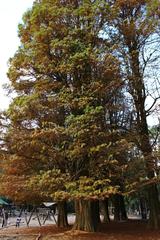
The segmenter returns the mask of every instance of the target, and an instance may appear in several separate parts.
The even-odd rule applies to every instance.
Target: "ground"
[[[67,229],[58,229],[55,225],[51,225],[39,227],[29,227],[11,228],[1,229],[0,232],[0,239],[7,240],[36,240],[39,234],[41,234],[41,240],[160,240],[160,231],[154,231],[147,229],[147,225],[146,222],[144,222],[136,220],[131,220],[127,222],[116,223],[112,222],[109,224],[102,224],[97,233],[91,233],[77,232],[71,231],[71,228]]]

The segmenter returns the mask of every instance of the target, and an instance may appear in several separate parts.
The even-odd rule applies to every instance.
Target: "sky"
[[[7,64],[10,57],[12,57],[18,48],[20,44],[18,37],[18,24],[21,22],[23,13],[28,9],[32,7],[33,1],[34,0],[0,0],[0,53],[0,110],[4,110],[8,105],[10,101],[9,97],[6,96],[6,93],[2,87],[3,84],[7,83],[8,80],[6,74],[8,68]]]
[[[8,62],[9,58],[13,56],[17,49],[20,44],[20,42],[18,36],[18,24],[21,22],[23,14],[27,9],[31,8],[34,1],[35,0],[0,0],[0,31],[1,35],[0,40],[0,110],[3,110],[7,108],[11,99],[11,95],[10,97],[6,96],[6,93],[2,86],[6,83],[8,82],[7,75],[6,75],[8,67]],[[149,117],[148,120],[149,125],[157,124],[157,118]]]

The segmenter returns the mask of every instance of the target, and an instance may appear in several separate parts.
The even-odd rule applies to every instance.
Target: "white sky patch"
[[[0,29],[1,33],[0,42],[0,110],[3,110],[8,107],[8,105],[10,101],[9,97],[7,97],[5,92],[3,88],[2,87],[3,84],[7,83],[8,80],[6,74],[8,67],[7,63],[8,63],[9,58],[13,56],[17,49],[20,44],[20,42],[18,36],[18,25],[21,21],[22,20],[22,16],[26,10],[32,7],[33,1],[34,0],[0,0]]]

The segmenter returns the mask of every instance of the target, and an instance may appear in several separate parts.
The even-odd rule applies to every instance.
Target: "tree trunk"
[[[66,201],[60,201],[60,203],[59,201],[57,205],[58,213],[57,226],[60,227],[64,228],[68,226],[67,213],[67,206]]]
[[[160,205],[158,195],[157,185],[154,183],[152,184],[150,184],[147,189],[148,196],[148,200],[149,210],[150,211],[149,215],[149,219],[148,223],[149,223],[148,227],[153,229],[157,229],[160,228]],[[154,158],[152,152],[152,148],[149,139],[148,127],[147,126],[146,119],[144,119],[144,125],[143,134],[141,138],[141,147],[144,157],[146,163],[147,175],[148,179],[152,180],[155,176],[155,171]]]
[[[106,199],[101,201],[101,206],[103,217],[103,222],[105,223],[109,223],[110,221],[109,213],[108,204],[108,198],[106,198]]]
[[[156,229],[160,228],[160,206],[158,196],[158,192],[156,184],[149,186],[148,193],[149,208],[150,212],[149,217],[149,223],[148,221],[149,225],[149,228]]]
[[[75,204],[76,220],[74,225],[73,228],[75,230],[80,230],[90,232],[95,232],[97,228],[96,221],[94,221],[93,216],[92,208],[93,208],[92,202],[89,200],[84,200],[80,199],[82,200],[77,200],[76,199]]]
[[[146,199],[145,198],[141,196],[139,199],[140,203],[140,208],[142,220],[146,220],[147,218],[147,212]]]
[[[127,216],[125,207],[124,198],[122,195],[118,194],[117,193],[114,197],[114,221],[116,221],[127,220]]]
[[[118,222],[119,220],[120,222],[120,209],[119,200],[119,196],[117,193],[114,197],[114,221]]]
[[[123,221],[127,220],[126,208],[125,207],[124,196],[123,195],[119,195],[120,207],[121,220],[125,220]]]
[[[92,218],[94,222],[93,225],[94,223],[95,229],[96,231],[97,229],[97,227],[100,223],[101,222],[100,217],[100,211],[99,204],[99,200],[95,200],[97,201],[93,201],[91,202],[92,212]]]

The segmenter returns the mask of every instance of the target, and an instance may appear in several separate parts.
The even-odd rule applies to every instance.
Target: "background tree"
[[[159,96],[155,97],[152,95],[151,84],[151,79],[154,75],[152,70],[151,74],[148,79],[148,71],[159,58],[159,55],[156,49],[157,37],[156,33],[159,22],[153,15],[148,16],[147,9],[151,6],[153,7],[154,1],[114,1],[110,4],[112,5],[111,18],[106,29],[106,34],[110,37],[111,41],[115,41],[119,46],[119,50],[118,52],[122,67],[121,69],[126,83],[128,87],[128,94],[133,98],[133,109],[135,113],[135,130],[137,134],[136,142],[138,147],[142,151],[146,166],[146,174],[149,180],[155,177],[155,159],[154,159],[152,146],[150,141],[149,130],[147,122],[147,117],[157,100]],[[156,185],[152,184],[148,189],[148,194],[150,210],[150,225],[155,228],[159,228],[159,203]],[[146,102],[149,95],[155,98],[152,105],[146,108]],[[155,90],[156,88],[156,83],[154,82]]]

